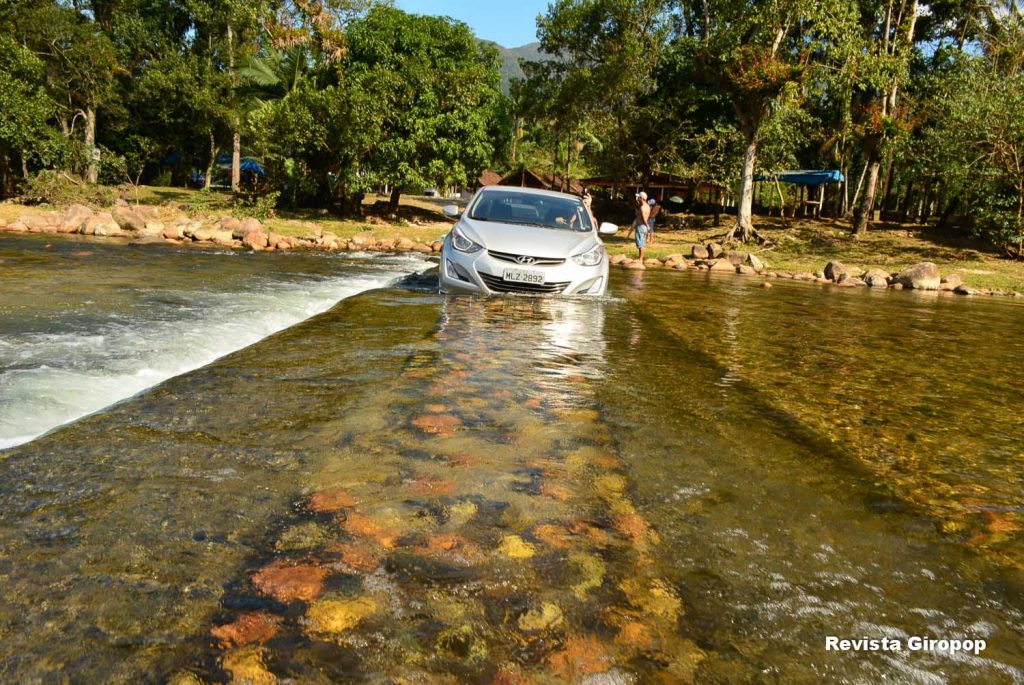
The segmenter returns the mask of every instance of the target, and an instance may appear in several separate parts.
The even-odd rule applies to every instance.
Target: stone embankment
[[[937,266],[930,262],[919,263],[902,271],[890,273],[878,268],[865,270],[846,266],[838,261],[831,261],[816,273],[772,270],[767,263],[753,253],[726,250],[716,242],[705,245],[693,245],[689,258],[676,253],[663,259],[632,259],[625,255],[611,256],[611,264],[630,270],[645,270],[651,268],[668,268],[681,271],[691,269],[713,272],[757,276],[768,279],[788,279],[813,282],[845,288],[876,288],[925,290],[951,292],[962,295],[991,295],[1015,297],[1024,297],[1021,293],[1007,290],[971,288],[962,283],[960,276],[953,274],[942,277]]]
[[[284,251],[296,249],[335,251],[356,251],[371,250],[395,252],[415,252],[427,254],[441,251],[441,240],[428,244],[407,239],[378,239],[369,233],[358,234],[346,239],[318,227],[310,228],[308,234],[300,236],[282,236],[269,229],[256,219],[227,216],[201,219],[194,219],[181,215],[169,221],[161,220],[155,207],[116,205],[109,211],[95,211],[83,205],[73,205],[62,212],[26,213],[12,223],[0,226],[0,230],[25,233],[64,234],[126,238],[134,244],[167,243],[175,244],[196,243],[256,251]]]

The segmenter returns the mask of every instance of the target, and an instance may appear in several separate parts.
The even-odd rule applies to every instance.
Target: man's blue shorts
[[[646,244],[648,233],[648,227],[641,225],[636,225],[635,242],[638,249],[643,249]]]

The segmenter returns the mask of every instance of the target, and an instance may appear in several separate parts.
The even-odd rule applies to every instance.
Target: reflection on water
[[[997,557],[977,553],[988,547],[943,525],[945,509],[922,507],[917,493],[952,471],[943,432],[906,401],[917,377],[876,354],[880,348],[906,362],[904,347],[939,386],[956,380],[919,353],[951,319],[926,305],[817,299],[818,290],[757,290],[738,281],[617,273],[611,290],[626,300],[472,299],[396,290],[376,291],[349,299],[331,311],[113,408],[6,453],[0,485],[0,578],[0,671],[6,680],[257,682],[731,683],[736,682],[1024,682],[1022,583],[1008,532]],[[1019,465],[1018,428],[979,396],[974,375],[949,387],[993,437],[971,436],[987,451],[957,477],[1019,506],[991,464]],[[825,652],[825,636],[984,637],[990,646],[982,655]],[[889,430],[914,430],[918,441],[892,440],[904,478],[888,481],[861,449],[882,409],[889,409]],[[862,384],[892,374],[883,402],[864,411]],[[1015,332],[1016,320],[982,308],[980,324]],[[986,373],[999,354],[978,349],[976,367]],[[908,460],[937,444],[938,460]]]

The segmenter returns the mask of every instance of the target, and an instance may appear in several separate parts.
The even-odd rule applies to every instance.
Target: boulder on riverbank
[[[895,282],[900,284],[906,288],[925,290],[938,290],[940,285],[940,275],[938,267],[933,263],[929,262],[925,262],[913,266],[899,273],[895,278]]]
[[[851,269],[840,262],[835,260],[827,263],[820,276],[834,282],[838,282],[843,275],[854,275]]]
[[[959,275],[953,274],[941,279],[939,289],[943,291],[952,292],[962,285],[962,280]]]
[[[861,278],[867,286],[874,288],[886,288],[889,284],[889,274],[880,269],[870,269],[864,273]]]

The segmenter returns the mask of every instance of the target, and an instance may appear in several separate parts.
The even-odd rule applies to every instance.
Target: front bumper
[[[440,287],[442,292],[465,294],[498,295],[510,293],[548,295],[602,295],[606,292],[608,279],[608,262],[607,257],[597,266],[581,266],[568,259],[559,264],[549,264],[521,265],[509,260],[507,254],[500,259],[486,249],[471,254],[455,251],[447,237],[441,252]],[[505,269],[521,269],[544,274],[544,284],[515,283],[503,280]]]

